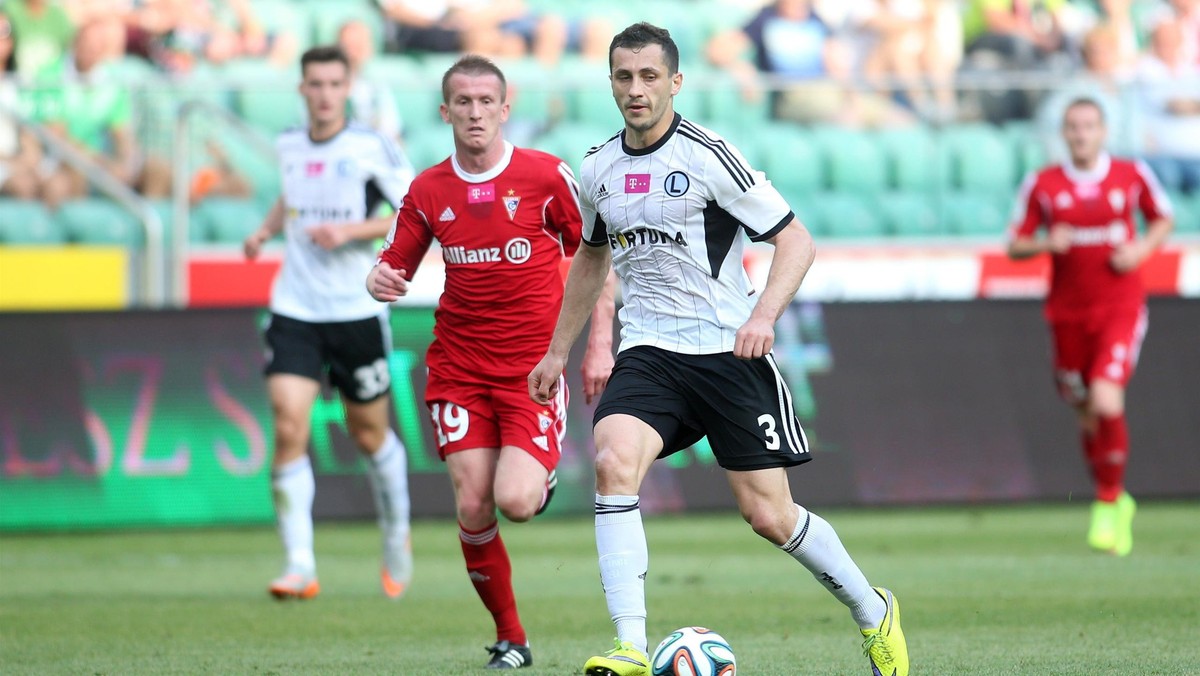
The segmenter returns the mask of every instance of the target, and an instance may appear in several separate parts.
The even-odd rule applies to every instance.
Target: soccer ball
[[[653,676],[734,676],[736,672],[736,663],[734,654],[729,644],[722,636],[711,630],[703,627],[684,627],[671,632],[655,649],[651,662]]]

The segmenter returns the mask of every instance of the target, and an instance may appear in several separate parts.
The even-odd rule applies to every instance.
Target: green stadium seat
[[[737,129],[749,131],[756,130],[770,119],[769,95],[763,91],[758,101],[746,101],[743,97],[738,84],[730,75],[717,71],[708,76],[705,83],[706,91],[708,118],[725,133]]]
[[[1003,237],[1008,227],[1008,211],[1004,200],[987,193],[973,193],[960,192],[943,195],[940,206],[943,220],[943,229],[950,234],[972,237],[986,237],[998,239]]]
[[[313,44],[333,44],[337,42],[338,33],[343,25],[351,20],[360,20],[370,28],[377,54],[383,51],[385,22],[377,6],[368,0],[310,0],[301,7],[309,13]]]
[[[565,117],[566,97],[562,92],[555,72],[536,60],[530,58],[526,59],[500,61],[497,65],[503,70],[509,87],[510,119],[545,123]]]
[[[873,200],[864,198],[861,194],[849,193],[828,192],[816,195],[812,203],[812,211],[816,221],[820,223],[819,232],[828,237],[839,239],[878,238],[886,235],[883,222],[877,214]]]
[[[103,198],[84,198],[66,202],[60,206],[55,216],[69,241],[84,244],[131,246],[140,246],[144,240],[143,228],[139,219],[114,202]]]
[[[579,123],[563,123],[556,126],[549,132],[541,136],[532,144],[534,148],[553,154],[567,162],[578,173],[584,156],[589,149],[606,141],[612,134],[608,129]]]
[[[0,198],[0,244],[15,245],[56,245],[66,241],[66,233],[40,202],[5,198]]]
[[[233,100],[236,112],[249,124],[269,134],[275,134],[303,122],[303,103],[296,93],[295,86],[299,79],[298,74],[278,68],[264,61],[245,59],[231,62],[221,67],[221,74],[234,90]]]
[[[874,136],[884,154],[888,175],[888,185],[898,191],[921,191],[932,192],[948,184],[948,175],[941,160],[943,152],[934,135],[926,127],[905,127],[881,130]]]
[[[1200,193],[1189,195],[1181,193],[1171,193],[1170,197],[1174,213],[1174,232],[1183,234],[1200,233]]]
[[[207,241],[225,244],[239,244],[251,233],[260,226],[266,213],[255,201],[226,198],[212,198],[203,201],[192,211],[190,224],[193,241]]]
[[[834,127],[818,127],[812,131],[828,171],[829,187],[834,191],[877,193],[883,191],[887,184],[888,171],[883,152],[874,138],[868,133]]]
[[[944,235],[935,204],[930,194],[923,192],[894,192],[879,195],[877,199],[878,211],[886,232],[895,237],[926,237]]]
[[[406,134],[405,146],[404,148],[417,173],[444,160],[454,151],[454,142],[452,133],[448,125],[439,122],[435,124],[411,129]]]
[[[943,132],[942,138],[950,158],[955,187],[964,192],[975,192],[986,191],[997,192],[1013,190],[1017,183],[1017,161],[1016,154],[1002,132],[987,125],[965,125],[958,127],[952,127]]]
[[[254,0],[253,5],[254,16],[261,23],[268,34],[285,34],[293,36],[297,40],[300,50],[308,48],[314,44],[313,18],[307,7],[291,0]]]
[[[809,194],[821,190],[824,183],[824,171],[819,150],[805,131],[795,125],[774,124],[761,128],[757,140],[758,164],[751,164],[764,172],[769,180],[786,196]]]
[[[365,68],[364,77],[385,87],[393,95],[404,129],[419,128],[431,123],[440,123],[439,106],[441,102],[440,81],[441,75],[428,72],[420,62],[410,56],[383,54],[373,59]]]

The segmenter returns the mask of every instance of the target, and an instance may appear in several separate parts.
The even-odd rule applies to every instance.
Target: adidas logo
[[[608,194],[605,184],[602,183],[596,195],[596,200],[607,196]]]
[[[450,207],[446,207],[439,217],[439,222],[444,222],[453,221],[456,217],[454,213]]]

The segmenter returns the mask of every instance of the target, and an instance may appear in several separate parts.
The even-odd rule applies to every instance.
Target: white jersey
[[[387,306],[374,300],[365,289],[365,280],[377,257],[371,241],[353,240],[331,252],[315,244],[307,231],[318,224],[360,222],[373,215],[382,200],[398,208],[415,173],[409,162],[390,141],[376,131],[353,123],[333,137],[321,142],[313,142],[304,128],[286,131],[279,136],[277,145],[282,171],[282,197],[285,210],[285,260],[272,288],[271,309],[274,313],[309,322],[351,321],[384,314]]]
[[[756,301],[755,292],[742,263],[745,240],[739,234],[743,229],[754,242],[771,238],[794,217],[787,203],[761,172],[751,169],[740,152],[718,135],[677,115],[665,136],[645,150],[626,147],[623,132],[588,152],[581,167],[583,241],[591,246],[610,246],[615,270],[622,283],[621,336],[620,351],[643,344],[683,354],[708,354],[733,351],[737,330],[747,321]]]

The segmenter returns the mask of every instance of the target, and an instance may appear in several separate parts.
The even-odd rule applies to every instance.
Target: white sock
[[[289,571],[315,573],[315,559],[313,547],[313,531],[312,508],[315,492],[315,481],[309,456],[305,455],[275,469],[272,473],[272,488],[278,528],[287,557],[287,567]]]
[[[389,428],[382,446],[373,455],[367,455],[367,474],[376,508],[381,529],[390,536],[408,536],[410,517],[410,499],[408,485],[406,449],[394,431]]]
[[[852,616],[861,629],[873,629],[879,626],[886,612],[886,603],[872,588],[861,571],[848,554],[831,525],[820,517],[797,505],[799,517],[792,535],[780,548],[787,552],[812,573],[814,577],[840,601],[850,609]]]
[[[597,494],[595,500],[595,531],[602,585],[609,610],[620,640],[629,642],[643,652],[647,649],[646,627],[645,578],[648,568],[648,550],[640,510],[638,496],[602,496]]]

